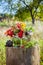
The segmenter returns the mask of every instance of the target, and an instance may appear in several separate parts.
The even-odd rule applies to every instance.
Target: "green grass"
[[[0,38],[0,65],[6,65],[6,51],[5,44],[8,39],[7,37],[3,38]]]
[[[0,20],[0,26],[2,27],[7,26],[5,27],[9,26],[10,22],[6,21],[2,21],[2,23]]]

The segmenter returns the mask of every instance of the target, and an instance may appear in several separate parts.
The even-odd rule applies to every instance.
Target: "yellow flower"
[[[27,25],[23,22],[21,22],[21,29],[24,30],[26,26]]]

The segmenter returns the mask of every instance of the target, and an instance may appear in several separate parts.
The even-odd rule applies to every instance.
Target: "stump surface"
[[[35,47],[27,48],[28,49],[22,48],[18,48],[10,47],[6,47],[6,65],[40,65],[40,58],[39,47],[37,46],[33,46]]]

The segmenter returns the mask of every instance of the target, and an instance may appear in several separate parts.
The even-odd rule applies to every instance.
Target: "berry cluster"
[[[7,41],[5,46],[8,47],[12,47],[13,46],[13,42],[10,40]]]

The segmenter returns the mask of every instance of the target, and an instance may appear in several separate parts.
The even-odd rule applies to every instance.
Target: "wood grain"
[[[40,51],[39,46],[36,45],[36,46],[30,48],[24,49],[26,48],[18,48],[10,47],[6,47],[6,65],[40,65]]]

